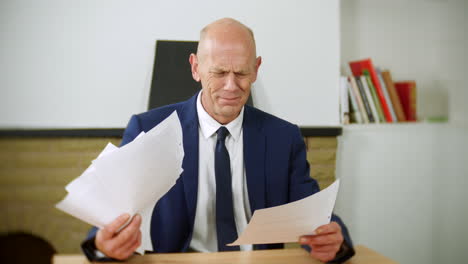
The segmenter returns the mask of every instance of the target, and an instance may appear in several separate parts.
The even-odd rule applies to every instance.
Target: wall
[[[0,128],[10,127],[57,128],[79,127],[90,128],[124,128],[131,114],[146,111],[149,93],[156,40],[196,40],[202,27],[216,19],[228,16],[236,18],[253,28],[256,34],[258,54],[264,58],[258,79],[253,88],[254,104],[261,109],[300,125],[314,125],[323,126],[338,125],[339,23],[339,0],[296,0],[292,1],[240,0],[233,2],[209,0],[191,1],[144,0],[140,1],[89,0],[66,2],[58,0],[2,0],[0,5],[0,87],[2,94],[0,98]]]
[[[0,233],[22,231],[39,236],[50,242],[59,253],[78,253],[80,243],[89,229],[88,225],[56,209],[54,205],[66,195],[65,185],[84,171],[109,141],[117,145],[121,139],[113,138],[0,138]]]
[[[19,231],[30,233],[41,237],[50,242],[59,253],[80,253],[80,243],[84,238],[90,226],[56,209],[54,205],[66,196],[65,185],[84,171],[109,141],[116,145],[120,142],[120,138],[14,138],[2,137],[0,141],[0,233]],[[307,139],[308,150],[307,157],[312,167],[311,176],[318,179],[320,187],[324,188],[333,182],[334,178],[336,150],[337,142],[335,137],[314,137]]]
[[[468,175],[468,138],[468,128],[437,124],[402,124],[400,125],[353,125],[344,127],[343,135],[339,138],[336,176],[341,179],[340,191],[335,209],[347,224],[355,243],[368,246],[402,263],[464,263],[466,258],[465,254],[468,243],[468,230],[466,226],[468,219],[467,201]]]
[[[468,10],[468,2],[464,0],[397,0],[393,1],[375,0],[341,0],[341,63],[344,69],[349,61],[370,57],[376,65],[391,70],[395,80],[416,80],[417,84],[418,110],[420,119],[441,115],[449,115],[450,121],[458,123],[468,123],[468,119],[465,114],[468,110],[468,106],[463,98],[468,98],[468,86],[465,80],[468,66],[468,53],[465,49],[468,45],[468,32],[466,28],[468,21],[466,14]]]

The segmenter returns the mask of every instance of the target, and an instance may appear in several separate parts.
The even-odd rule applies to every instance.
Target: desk
[[[126,263],[139,264],[216,264],[239,263],[245,264],[252,263],[279,264],[295,263],[296,264],[319,264],[320,262],[308,256],[308,252],[300,248],[295,249],[263,250],[254,251],[234,252],[206,253],[178,253],[150,254],[142,256],[135,256],[129,259]],[[396,262],[364,246],[360,245],[355,247],[356,255],[346,264],[395,264]],[[83,255],[55,255],[53,259],[53,264],[85,264],[89,263]]]

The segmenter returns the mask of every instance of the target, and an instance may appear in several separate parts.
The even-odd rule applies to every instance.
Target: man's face
[[[248,42],[240,40],[231,40],[207,39],[203,46],[204,51],[200,51],[198,56],[192,54],[190,61],[192,65],[192,72],[193,76],[196,81],[201,81],[202,87],[202,104],[206,111],[216,120],[221,124],[225,124],[235,119],[248,99],[252,83],[256,80],[258,68],[262,58],[255,58],[255,52],[253,46]]]

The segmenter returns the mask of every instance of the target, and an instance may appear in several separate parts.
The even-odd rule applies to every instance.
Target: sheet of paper
[[[130,215],[141,214],[142,218],[141,230],[142,234],[142,244],[137,251],[142,253],[146,250],[153,251],[150,235],[150,226],[153,209],[158,200],[173,186],[182,172],[182,161],[184,156],[182,132],[181,124],[175,111],[168,118],[146,133],[142,132],[136,139],[124,146],[119,148],[109,143],[84,173],[66,186],[69,195],[55,206],[65,212],[90,224],[101,228],[111,222],[123,213],[129,213]]]
[[[247,227],[238,238],[239,239],[228,245],[255,244],[282,243],[293,242],[297,242],[300,236],[305,235],[313,235],[315,229],[322,225],[329,223],[330,221],[338,190],[340,180],[336,180],[333,184],[321,191],[303,199],[280,206],[257,210],[254,213]]]

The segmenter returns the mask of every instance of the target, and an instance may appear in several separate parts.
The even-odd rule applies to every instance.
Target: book
[[[376,68],[378,79],[384,93],[385,99],[389,107],[392,118],[392,122],[397,122],[398,118],[397,120],[396,114],[394,109],[393,104],[390,98],[388,90],[382,76],[381,72],[379,68]]]
[[[357,102],[357,98],[355,93],[350,82],[351,81],[348,77],[346,83],[349,97],[350,107],[350,123],[363,123],[363,120],[361,112]]]
[[[383,71],[382,72],[382,76],[383,80],[386,85],[391,100],[394,107],[395,113],[399,122],[403,122],[406,121],[406,117],[404,112],[402,106],[400,99],[394,85],[391,75],[390,71],[386,70],[385,70]]]
[[[358,85],[358,86],[362,86],[369,105],[371,110],[370,115],[372,118],[372,122],[379,123],[380,123],[379,116],[376,109],[375,104],[368,86],[367,85],[367,78],[366,80],[365,76],[361,76],[357,78],[356,77],[356,81]]]
[[[369,123],[368,115],[367,114],[361,94],[357,85],[354,77],[351,75],[352,76],[348,76],[348,82],[355,98],[358,106],[362,121],[362,123]]]
[[[390,111],[389,107],[385,99],[384,93],[380,84],[378,80],[377,74],[375,69],[370,58],[366,59],[357,61],[349,62],[349,65],[354,76],[359,76],[363,74],[363,70],[367,69],[369,71],[372,82],[375,87],[375,89],[382,107],[383,113],[388,123],[393,121]]]
[[[365,88],[366,84],[371,94],[372,98],[374,102],[375,107],[377,111],[379,121],[381,122],[385,122],[386,120],[383,114],[379,99],[376,93],[375,89],[371,80],[369,74],[367,70],[363,70],[364,75],[362,76],[361,77],[361,78],[364,77],[363,82],[365,82],[364,85]]]
[[[354,79],[356,82],[357,87],[359,87],[359,91],[361,95],[362,99],[363,102],[366,109],[366,112],[369,123],[373,123],[375,122],[374,115],[372,114],[372,110],[371,103],[368,101],[372,101],[372,98],[368,97],[365,89],[361,82],[361,78],[359,76],[355,76]]]
[[[397,92],[401,102],[403,110],[405,114],[407,122],[408,121],[415,121],[417,120],[416,113],[416,82],[414,81],[401,81],[397,82],[394,82],[395,88]]]
[[[340,80],[340,115],[341,123],[344,124],[349,124],[349,103],[348,105],[349,100],[348,95],[347,78],[341,75]]]

